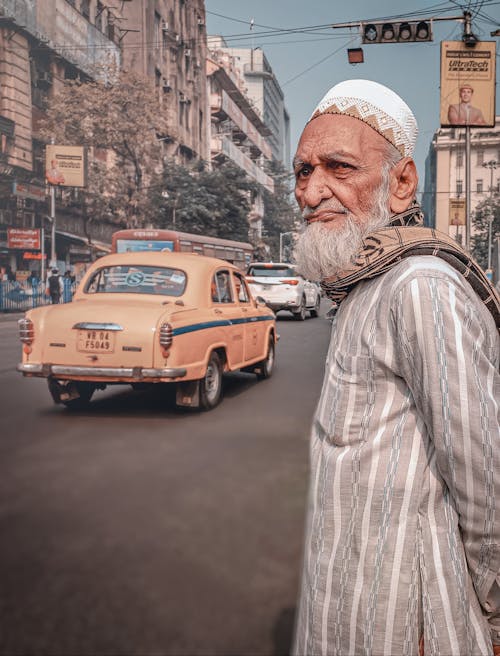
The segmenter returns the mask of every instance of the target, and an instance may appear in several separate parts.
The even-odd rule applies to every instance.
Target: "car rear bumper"
[[[266,305],[275,312],[282,310],[289,310],[291,311],[298,310],[300,306],[300,298],[298,301],[294,299],[294,300],[285,301],[279,302],[270,300],[266,300]]]
[[[149,379],[155,380],[181,378],[185,376],[188,371],[184,368],[151,368],[135,367],[131,368],[71,366],[28,363],[18,363],[17,370],[25,375],[41,377],[72,378],[86,378],[94,380],[112,381],[143,381]]]

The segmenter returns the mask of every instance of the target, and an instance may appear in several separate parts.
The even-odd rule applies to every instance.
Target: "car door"
[[[263,356],[265,336],[265,331],[264,324],[258,321],[257,312],[245,279],[240,273],[233,271],[233,280],[239,303],[244,321],[244,359],[247,361]]]
[[[227,345],[227,356],[229,364],[231,368],[236,368],[244,361],[245,325],[241,308],[235,297],[235,291],[232,282],[229,270],[225,269],[221,269],[216,271],[213,277],[211,285],[212,305],[214,315],[217,320],[221,320],[220,328],[223,338]]]

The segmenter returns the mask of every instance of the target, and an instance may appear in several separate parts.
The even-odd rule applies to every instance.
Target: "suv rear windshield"
[[[296,272],[292,267],[278,266],[250,266],[248,270],[247,275],[257,277],[292,277],[296,276]]]

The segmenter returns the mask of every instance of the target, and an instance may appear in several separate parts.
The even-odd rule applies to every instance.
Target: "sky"
[[[362,44],[359,28],[331,29],[332,24],[403,17],[409,19],[460,17],[465,9],[472,13],[472,32],[481,40],[497,42],[497,81],[499,64],[500,38],[491,37],[490,32],[500,27],[500,0],[465,0],[461,2],[449,0],[352,0],[254,0],[205,0],[207,35],[223,35],[230,47],[262,48],[285,95],[285,104],[291,120],[291,153],[293,158],[301,131],[317,103],[331,86],[343,80],[357,78],[370,79],[390,87],[404,99],[414,112],[419,126],[419,133],[415,153],[415,159],[420,178],[419,189],[423,190],[425,161],[433,135],[439,126],[440,42],[444,40],[462,40],[463,23],[456,20],[433,21],[433,42],[396,44]],[[363,47],[364,63],[353,65],[347,62],[347,48]],[[500,114],[499,87],[497,83],[496,102],[496,116]]]

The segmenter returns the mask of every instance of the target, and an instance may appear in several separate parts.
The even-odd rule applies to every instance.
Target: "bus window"
[[[193,252],[193,246],[192,242],[181,240],[180,241],[180,251],[183,252]]]

